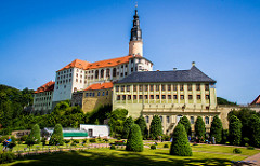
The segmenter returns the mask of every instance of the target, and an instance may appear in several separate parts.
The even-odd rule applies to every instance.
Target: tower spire
[[[130,41],[141,41],[142,39],[142,31],[140,27],[140,22],[138,12],[138,5],[136,2],[135,7],[135,13],[133,17],[134,18],[133,21],[133,26],[131,30],[131,36]]]

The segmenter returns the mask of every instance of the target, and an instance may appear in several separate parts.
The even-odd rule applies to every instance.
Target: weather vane
[[[138,2],[135,2],[135,8],[137,11],[138,7]]]

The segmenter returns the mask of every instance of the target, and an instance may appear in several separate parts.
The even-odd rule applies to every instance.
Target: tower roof
[[[141,41],[142,39],[142,31],[140,27],[140,22],[138,13],[138,9],[137,6],[139,5],[135,5],[135,13],[133,17],[134,18],[133,21],[133,26],[131,30],[131,36],[130,41]]]

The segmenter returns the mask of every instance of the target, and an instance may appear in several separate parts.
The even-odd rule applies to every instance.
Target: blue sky
[[[170,70],[175,67],[179,69],[189,69],[193,60],[196,61],[196,66],[217,82],[217,95],[239,103],[250,102],[260,94],[260,72],[259,68],[260,58],[260,1],[228,0],[163,0],[159,1],[147,0],[139,0],[139,11],[143,33],[144,51],[144,56],[154,62],[154,70]],[[77,58],[93,62],[99,60],[127,55],[135,1],[131,0],[90,0],[41,0],[37,1],[33,0],[0,0],[0,84],[10,85],[21,89],[27,87],[35,89],[50,80],[54,80],[55,72]]]

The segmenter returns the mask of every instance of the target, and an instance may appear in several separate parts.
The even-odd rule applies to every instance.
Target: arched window
[[[205,124],[209,124],[209,117],[207,115],[205,118]]]
[[[99,77],[99,70],[96,70],[95,73],[95,79],[98,79]]]
[[[101,72],[101,79],[105,78],[104,77],[104,69],[102,69]]]
[[[114,68],[113,71],[113,77],[116,77],[116,68]]]
[[[108,69],[106,69],[106,78],[109,78],[110,76],[110,70]]]

